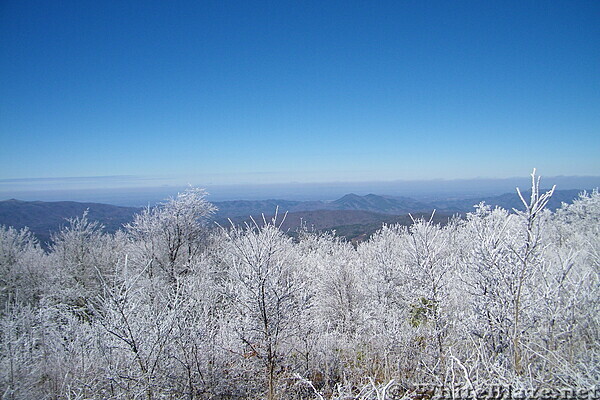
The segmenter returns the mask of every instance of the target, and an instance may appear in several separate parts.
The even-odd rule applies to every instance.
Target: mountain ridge
[[[241,200],[213,202],[219,209],[212,220],[228,225],[228,218],[238,222],[247,221],[249,216],[260,217],[261,215],[272,216],[278,208],[280,215],[288,211],[289,226],[298,227],[302,218],[306,224],[311,224],[317,229],[330,229],[341,226],[352,226],[355,231],[360,231],[360,226],[381,226],[381,223],[393,223],[395,216],[405,216],[409,213],[430,213],[435,209],[437,213],[445,218],[454,214],[462,214],[473,211],[475,205],[483,201],[493,207],[499,206],[509,210],[524,208],[516,192],[491,197],[443,200],[428,202],[422,202],[409,197],[368,194],[364,196],[350,193],[332,201],[302,201],[273,199],[263,200]],[[51,202],[10,199],[0,201],[0,225],[12,226],[18,229],[28,227],[42,243],[49,242],[51,233],[67,224],[67,219],[80,216],[87,210],[89,219],[98,221],[105,226],[105,231],[114,232],[132,220],[134,215],[143,208],[118,206],[100,203],[63,201]],[[583,190],[556,190],[548,205],[549,209],[554,210],[564,202],[568,203],[577,197]],[[530,193],[524,192],[523,196],[527,199]]]

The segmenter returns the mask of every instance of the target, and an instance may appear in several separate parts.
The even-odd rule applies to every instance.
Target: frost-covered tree
[[[105,366],[115,381],[126,394],[134,397],[143,396],[149,400],[155,398],[156,387],[161,385],[159,379],[169,375],[166,371],[170,370],[172,359],[166,356],[169,345],[173,339],[177,320],[181,315],[180,310],[183,302],[181,290],[177,287],[174,291],[153,286],[154,282],[147,280],[142,272],[130,274],[125,263],[122,272],[114,282],[103,282],[103,293],[98,297],[94,318],[105,331],[103,347],[111,349],[112,355]]]
[[[200,252],[206,232],[206,223],[208,219],[217,209],[205,199],[206,193],[204,189],[191,187],[176,196],[154,207],[148,207],[134,217],[134,221],[126,226],[128,233],[135,242],[139,255],[142,259],[139,265],[144,266],[151,261],[148,271],[151,276],[154,271],[154,263],[163,272],[171,283],[175,282],[178,275],[188,272],[194,257]]]
[[[600,248],[600,195],[595,191],[590,194],[584,193],[570,205],[565,204],[552,215],[547,216],[546,246],[543,254],[544,266],[536,277],[536,308],[539,316],[532,339],[528,346],[541,367],[540,373],[546,381],[553,381],[558,385],[567,386],[571,385],[586,386],[594,385],[600,372],[597,362],[600,358],[598,340],[600,328],[600,260],[598,256]]]
[[[11,227],[0,226],[0,306],[4,308],[9,303],[30,304],[35,305],[39,301],[47,275],[45,268],[45,255],[32,233],[27,229],[17,230]]]
[[[307,284],[307,290],[311,299],[311,308],[305,315],[306,321],[301,324],[304,330],[302,341],[297,343],[297,348],[302,360],[301,367],[298,372],[303,376],[309,378],[318,388],[326,393],[332,393],[338,385],[349,385],[355,375],[362,375],[363,370],[354,369],[359,358],[363,358],[369,352],[366,348],[369,344],[365,337],[367,316],[364,300],[365,292],[360,262],[353,246],[330,233],[302,232],[298,246],[303,267],[302,278]]]
[[[395,226],[385,226],[368,241],[360,245],[358,249],[363,264],[365,284],[367,288],[366,301],[370,316],[371,334],[376,335],[379,346],[378,352],[385,357],[386,365],[384,376],[389,379],[393,377],[407,379],[437,379],[442,375],[448,337],[453,324],[455,302],[453,277],[456,263],[455,239],[457,224],[453,222],[443,226],[433,223],[431,219],[414,219],[411,227]]]
[[[277,382],[286,352],[286,343],[299,333],[296,327],[297,319],[307,306],[307,300],[303,290],[303,282],[298,279],[298,266],[292,242],[276,225],[276,215],[270,223],[263,219],[263,226],[257,223],[241,228],[233,226],[230,230],[224,232],[228,239],[225,259],[228,269],[228,276],[224,282],[226,295],[230,302],[233,313],[238,323],[237,332],[246,349],[244,353],[246,358],[256,358],[265,367],[266,385],[266,398],[271,400],[276,398]]]
[[[100,277],[109,274],[114,270],[122,251],[125,241],[121,234],[113,235],[105,234],[103,226],[96,221],[89,220],[87,210],[82,216],[68,219],[67,225],[51,235],[50,260],[53,277],[53,282],[54,293],[50,294],[56,303],[67,303],[85,313],[91,299],[100,293]]]

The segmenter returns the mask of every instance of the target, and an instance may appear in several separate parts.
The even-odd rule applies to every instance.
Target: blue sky
[[[447,1],[339,2],[137,1],[3,1],[0,7],[0,175],[4,185],[28,179],[74,177],[86,182],[98,177],[95,185],[111,185],[109,177],[139,185],[194,183],[200,185],[263,183],[433,179],[526,176],[534,166],[544,175],[600,175],[600,3],[596,1]]]

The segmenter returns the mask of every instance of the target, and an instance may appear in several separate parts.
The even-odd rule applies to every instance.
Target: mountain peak
[[[340,198],[339,200],[348,198],[349,199],[361,198],[363,197],[354,193],[349,193]]]
[[[0,202],[5,203],[24,203],[24,201],[13,198],[5,200],[0,201]]]

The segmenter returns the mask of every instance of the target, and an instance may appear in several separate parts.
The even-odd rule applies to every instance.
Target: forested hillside
[[[51,247],[45,252],[27,229],[0,228],[0,394],[7,399],[343,399],[423,398],[422,386],[483,391],[495,386],[520,390],[588,390],[600,381],[600,194],[595,190],[552,212],[545,208],[553,192],[539,191],[539,181],[533,176],[531,193],[523,197],[522,212],[480,204],[463,219],[453,219],[442,225],[429,218],[415,218],[410,226],[386,225],[367,240],[355,246],[330,234],[303,230],[293,239],[281,231],[282,215],[240,227],[207,227],[215,211],[201,189],[189,189],[168,202],[139,212],[122,232],[106,233],[86,215],[73,219],[52,237]]]

